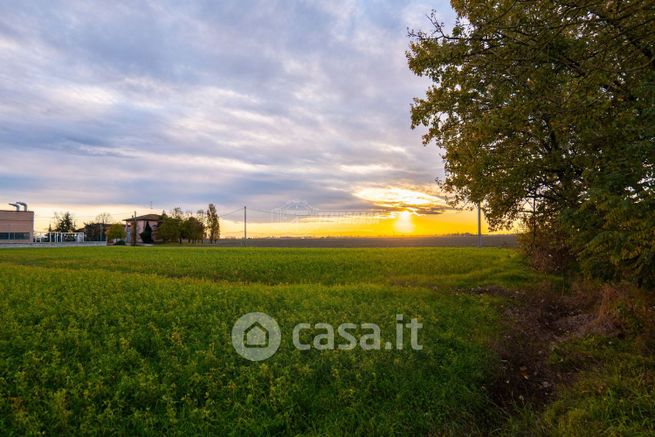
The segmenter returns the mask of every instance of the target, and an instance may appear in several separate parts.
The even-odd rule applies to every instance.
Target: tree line
[[[214,204],[210,203],[207,210],[197,210],[195,214],[191,211],[184,211],[178,206],[167,213],[163,211],[156,235],[163,242],[176,242],[181,243],[185,240],[191,243],[202,243],[207,238],[211,244],[220,238],[220,221]]]
[[[185,211],[181,207],[176,207],[167,212],[163,210],[157,229],[152,229],[148,223],[139,236],[144,243],[155,243],[154,239],[165,243],[172,242],[181,243],[185,241],[192,243],[202,243],[206,240],[214,244],[221,236],[220,220],[215,205],[211,202],[206,210],[200,209],[195,212]],[[126,238],[125,224],[115,222],[110,214],[102,213],[97,216],[93,222],[85,223],[83,230],[88,241],[122,240]],[[56,232],[71,233],[76,231],[76,222],[71,212],[55,213],[53,224],[49,226],[48,232]]]

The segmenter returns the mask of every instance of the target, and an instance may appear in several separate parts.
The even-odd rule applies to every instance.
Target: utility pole
[[[132,242],[132,246],[136,246],[136,241],[137,241],[136,237],[137,229],[136,215],[136,211],[134,211],[133,217],[133,221],[131,225],[131,234],[132,232],[131,238]]]
[[[247,235],[247,208],[248,207],[244,206],[244,239],[243,243],[244,247],[246,245]]]
[[[478,233],[477,242],[477,246],[480,247],[482,246],[481,225],[481,210],[480,205],[478,202],[477,209],[477,235]]]

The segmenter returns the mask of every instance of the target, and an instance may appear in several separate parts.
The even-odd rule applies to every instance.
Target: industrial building
[[[17,243],[31,243],[33,240],[34,224],[34,212],[28,210],[28,205],[22,201],[8,204],[15,208],[14,210],[0,210],[0,244]]]

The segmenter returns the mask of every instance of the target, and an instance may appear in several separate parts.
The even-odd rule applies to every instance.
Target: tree
[[[195,217],[202,225],[202,235],[200,239],[201,242],[204,242],[204,240],[207,235],[208,225],[207,227],[208,219],[207,213],[208,212],[203,209],[198,209],[196,212]]]
[[[143,232],[142,231],[139,235],[143,243],[147,244],[151,244],[154,242],[152,236],[152,229],[148,221],[147,223],[146,221],[146,225]]]
[[[176,219],[178,219],[182,220],[187,217],[186,216],[185,212],[179,207],[175,207],[174,209],[170,211],[170,216]]]
[[[105,229],[105,225],[101,223],[85,223],[84,226],[85,241],[104,241],[105,236],[104,235]]]
[[[96,227],[100,232],[99,241],[104,241],[105,237],[104,233],[105,231],[105,225],[113,222],[113,218],[112,218],[111,214],[107,213],[108,212],[104,212],[97,215],[95,219],[95,224],[100,225]],[[86,223],[84,227],[89,227]],[[85,232],[86,234],[86,229]]]
[[[76,226],[75,221],[73,217],[69,211],[64,213],[55,213],[54,218],[55,223],[54,226],[54,231],[57,232],[66,232],[64,233],[74,232]]]
[[[122,240],[126,238],[126,233],[125,229],[123,225],[119,223],[115,223],[113,224],[112,224],[107,233],[107,239],[110,240]]]
[[[202,240],[204,236],[204,225],[198,218],[191,216],[193,217],[189,217],[182,222],[182,238],[184,238],[191,242],[195,243]]]
[[[181,218],[167,215],[164,211],[161,217],[161,221],[157,229],[157,236],[164,242],[177,241],[181,244]]]
[[[196,212],[195,216],[201,223],[205,224],[207,220],[207,215],[205,210],[203,209],[198,209]]]
[[[108,224],[113,222],[113,218],[112,218],[111,214],[107,213],[108,212],[104,212],[99,214],[98,214],[95,219],[96,224],[97,223]]]
[[[210,243],[214,243],[218,239],[220,239],[220,224],[215,205],[213,203],[209,203],[206,215],[208,232],[209,232],[209,237]]]
[[[446,177],[443,186],[457,204],[480,203],[492,228],[507,228],[520,219],[537,236],[562,242],[588,275],[604,279],[630,279],[642,284],[655,284],[655,109],[655,1],[549,0],[534,2],[461,0],[451,2],[459,18],[450,33],[432,14],[433,33],[413,32],[408,58],[411,70],[434,81],[423,99],[415,99],[412,109],[412,126],[426,125],[425,144],[435,141],[444,151]]]

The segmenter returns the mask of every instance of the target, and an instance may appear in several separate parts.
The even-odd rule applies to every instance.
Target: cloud
[[[354,194],[357,197],[370,202],[378,206],[395,211],[410,211],[416,214],[438,214],[452,208],[447,204],[445,196],[441,195],[432,194],[429,187],[424,188],[388,186],[386,187],[366,187],[358,189]]]
[[[77,204],[142,205],[152,201],[167,208],[177,205],[192,208],[215,202],[225,209],[245,204],[271,209],[299,197],[322,209],[364,208],[379,205],[379,199],[353,187],[426,185],[441,174],[437,150],[420,146],[420,133],[409,129],[409,107],[412,97],[421,95],[428,83],[412,75],[405,64],[406,27],[416,27],[422,13],[429,14],[430,7],[416,2],[312,1],[147,2],[137,5],[126,0],[97,5],[82,1],[43,1],[0,4],[0,140],[2,192],[11,199],[22,198],[33,204],[62,204],[61,210]],[[434,5],[448,18],[451,9],[444,0]],[[430,208],[407,204],[424,212]]]

